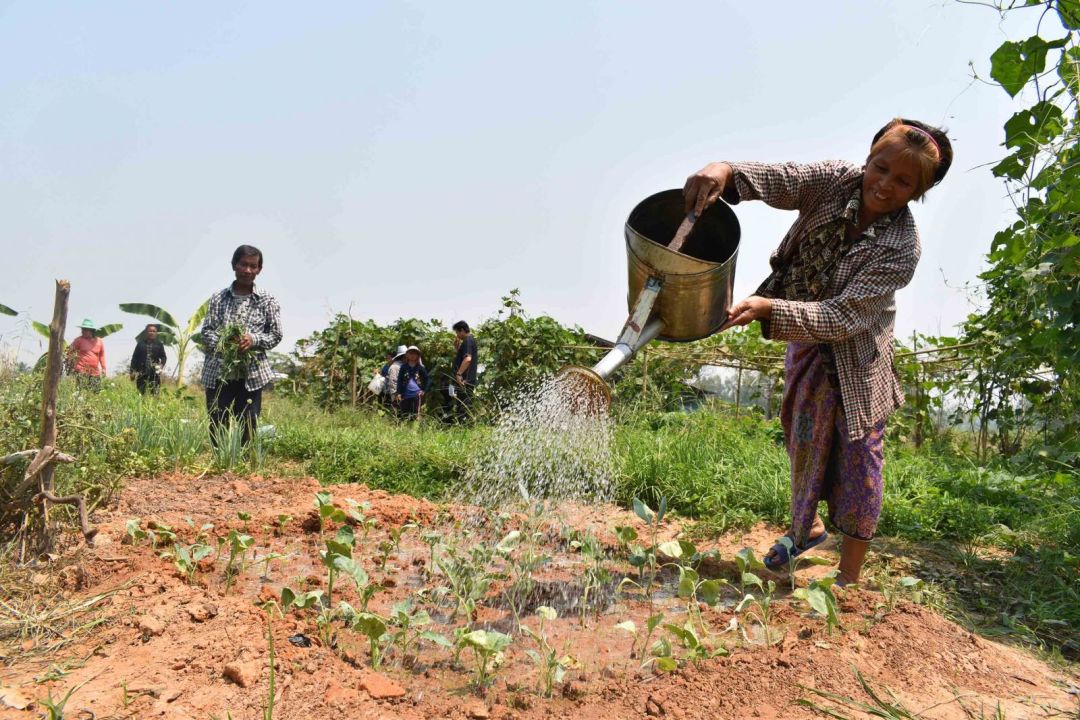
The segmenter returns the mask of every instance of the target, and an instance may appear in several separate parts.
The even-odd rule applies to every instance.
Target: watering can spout
[[[638,298],[613,348],[590,369],[579,366],[567,366],[560,371],[559,378],[564,383],[573,383],[575,394],[589,398],[588,407],[605,410],[610,403],[611,394],[607,382],[612,373],[626,363],[644,346],[663,332],[664,324],[660,318],[651,317],[662,282],[656,277],[649,279]]]

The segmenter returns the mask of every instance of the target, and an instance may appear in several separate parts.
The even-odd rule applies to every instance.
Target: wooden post
[[[737,371],[737,381],[735,395],[735,416],[739,418],[740,412],[740,404],[743,369],[740,361]]]
[[[352,360],[351,383],[350,389],[351,399],[351,405],[355,408],[357,404],[357,359],[354,354]]]
[[[56,447],[56,406],[59,385],[63,368],[63,340],[66,324],[70,291],[70,282],[65,280],[57,280],[53,316],[49,327],[50,337],[42,396],[41,430],[39,448]],[[53,493],[55,466],[48,462],[40,471],[40,487],[42,492]],[[44,516],[47,525],[47,509]]]

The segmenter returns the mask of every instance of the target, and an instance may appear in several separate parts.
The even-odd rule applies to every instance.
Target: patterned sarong
[[[859,440],[849,440],[845,431],[844,410],[837,381],[827,374],[823,353],[819,345],[789,342],[785,360],[785,389],[781,418],[791,466],[792,505],[792,526],[797,546],[805,545],[821,499],[826,501],[831,523],[844,534],[862,540],[870,540],[874,536],[882,505],[883,440],[885,421],[881,421]]]

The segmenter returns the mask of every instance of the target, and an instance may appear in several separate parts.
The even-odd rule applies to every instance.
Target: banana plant
[[[199,344],[201,340],[198,331],[208,311],[209,299],[197,308],[186,324],[181,325],[169,312],[158,306],[147,303],[122,303],[118,305],[123,312],[151,317],[160,323],[158,338],[163,344],[176,347],[177,357],[177,383],[179,388],[184,385],[184,368],[192,343]],[[136,337],[141,340],[144,336],[145,329]]]
[[[0,304],[0,314],[11,316],[17,316],[18,312],[6,305]]]

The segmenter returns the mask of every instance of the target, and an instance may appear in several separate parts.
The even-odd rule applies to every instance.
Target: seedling
[[[318,512],[320,532],[325,531],[327,521],[332,521],[338,523],[344,522],[346,518],[345,512],[335,506],[333,502],[331,493],[327,492],[317,492],[314,496],[314,504]]]
[[[582,593],[580,605],[580,623],[584,627],[586,614],[590,607],[594,607],[597,615],[601,606],[595,602],[597,592],[611,581],[611,576],[604,566],[605,554],[601,545],[596,537],[590,532],[586,532],[580,541],[573,541],[570,546],[579,550],[585,561],[585,570],[582,577]]]
[[[175,544],[172,556],[174,564],[189,585],[194,584],[194,579],[199,563],[213,552],[213,548],[208,545],[198,543],[188,546]]]
[[[141,528],[141,522],[139,518],[128,519],[125,525],[126,535],[129,539],[130,544],[137,547],[141,541],[148,539],[148,533]]]
[[[286,555],[270,552],[272,553],[268,553],[257,561],[263,565],[263,572],[260,578],[264,581],[267,581],[269,572],[270,563],[275,560],[284,558]]]
[[[520,628],[520,615],[522,607],[535,586],[533,573],[549,561],[551,557],[536,552],[535,533],[523,534],[517,529],[507,534],[496,546],[496,553],[505,559],[507,564],[509,584],[503,594],[515,620],[515,627]]]
[[[748,592],[734,609],[736,613],[746,612],[757,620],[763,631],[765,645],[774,644],[770,625],[772,616],[773,594],[775,590],[775,582],[770,579],[766,585],[755,575],[751,573],[745,573],[743,579],[744,583],[754,584],[758,587],[762,594],[760,598],[756,597]],[[749,640],[748,636],[744,633],[744,637]]]
[[[395,629],[391,637],[391,643],[399,648],[403,661],[407,657],[412,647],[420,640],[428,640],[444,647],[450,647],[451,643],[443,635],[422,629],[433,622],[428,612],[424,610],[414,610],[410,602],[407,600],[394,605],[391,611],[390,621]]]
[[[491,583],[497,576],[489,571],[488,567],[491,559],[490,550],[481,544],[472,548],[467,557],[462,555],[453,547],[447,548],[443,557],[439,558],[438,567],[447,580],[449,593],[455,600],[454,616],[460,611],[465,613],[469,627],[475,617],[477,604],[486,596]]]
[[[301,609],[305,609],[323,604],[324,593],[320,590],[309,591],[302,593],[298,593],[289,587],[283,587],[281,591],[280,600],[280,605],[282,610],[287,611],[292,608]]]
[[[744,548],[736,553],[736,562],[739,573],[739,588],[741,596],[747,593],[746,588],[747,584],[753,584],[762,587],[761,579],[753,573],[757,571],[766,569],[764,563],[756,557],[752,549],[748,548]]]
[[[659,527],[667,511],[667,498],[661,495],[657,511],[651,508],[639,498],[633,498],[633,507],[635,514],[650,528],[651,543],[648,549],[637,546],[632,546],[628,562],[639,571],[639,581],[643,579],[644,568],[649,568],[649,577],[644,591],[652,604],[652,588],[658,571],[657,548],[657,538]]]
[[[557,613],[552,607],[541,606],[537,608],[539,626],[536,633],[526,626],[521,626],[521,631],[534,640],[538,646],[537,650],[530,649],[525,652],[535,663],[540,674],[539,683],[541,697],[551,697],[554,685],[562,682],[568,669],[580,666],[575,659],[564,652],[561,658],[545,635],[544,628],[545,620],[552,621],[556,619]]]
[[[725,656],[729,653],[724,646],[712,647],[701,639],[693,627],[692,623],[688,621],[682,627],[671,624],[665,624],[664,628],[678,639],[686,651],[686,658],[696,666],[700,665],[701,661],[718,656]]]
[[[390,555],[393,551],[395,546],[393,542],[389,540],[381,540],[377,546],[378,556],[376,560],[376,563],[381,571],[385,571],[386,565]]]
[[[825,619],[828,635],[832,633],[833,629],[841,627],[836,599],[831,587],[836,583],[836,574],[834,570],[834,573],[818,580],[812,581],[808,588],[799,588],[793,592],[793,597],[806,601],[811,606],[812,610]]]
[[[347,515],[357,526],[361,528],[363,540],[366,541],[371,530],[377,525],[376,519],[367,517],[366,513],[370,508],[370,503],[366,502],[359,503],[351,499],[345,500],[349,506]]]
[[[280,537],[284,534],[286,526],[293,518],[293,516],[286,514],[279,514],[276,519],[275,534]]]
[[[226,540],[230,552],[225,571],[226,581],[225,594],[228,594],[236,574],[244,571],[244,558],[248,549],[252,547],[254,540],[250,535],[242,534],[235,530],[231,530]],[[238,558],[239,562],[238,568],[236,565]]]
[[[510,636],[491,630],[474,630],[460,635],[457,639],[458,655],[462,649],[471,649],[476,663],[476,670],[473,682],[474,686],[482,688],[488,685],[494,673],[504,661],[504,651],[512,641]]]
[[[353,628],[368,638],[370,650],[371,664],[373,669],[379,669],[381,656],[380,647],[387,637],[387,628],[386,621],[377,615],[367,612],[356,613],[353,623]]]
[[[159,544],[164,545],[176,542],[177,537],[171,526],[162,523],[151,521],[145,534],[153,548],[157,548]]]
[[[192,543],[195,544],[206,543],[210,532],[214,529],[214,525],[211,523],[205,523],[196,530],[194,521],[189,517],[184,520],[195,533]]]
[[[637,657],[639,634],[636,624],[632,620],[628,620],[616,625],[615,628],[627,633],[633,637],[629,654],[631,658]],[[653,633],[662,622],[664,618],[664,613],[657,613],[650,616],[646,622],[646,630],[640,646],[641,650],[649,647],[649,642]],[[649,661],[642,661],[639,666],[645,667]]]
[[[435,532],[428,532],[421,535],[421,539],[429,548],[429,560],[427,568],[428,577],[432,577],[436,571],[435,556],[435,549],[442,537],[441,533]]]
[[[830,559],[819,556],[810,556],[804,555],[792,556],[795,549],[794,539],[786,535],[778,538],[777,543],[782,545],[786,549],[789,559],[787,566],[792,591],[796,590],[796,571],[799,564],[805,564],[813,566],[828,565],[833,564]]]
[[[917,604],[922,604],[926,591],[926,585],[924,581],[918,578],[910,576],[905,576],[895,583],[884,580],[879,580],[877,585],[885,600],[885,607],[887,611],[892,612],[903,595],[907,594],[911,601]]]
[[[266,615],[267,626],[266,631],[268,644],[269,666],[269,682],[267,703],[263,710],[263,720],[273,720],[273,715],[276,690],[276,657],[273,634],[272,618],[275,611],[281,616],[281,610],[272,599],[260,605]]]
[[[356,569],[346,561],[351,561],[355,539],[351,526],[343,525],[338,531],[334,539],[325,541],[326,550],[320,552],[321,562],[328,570],[327,601],[328,605],[332,605],[332,600],[334,581],[337,573],[344,569],[348,572],[352,572]]]

